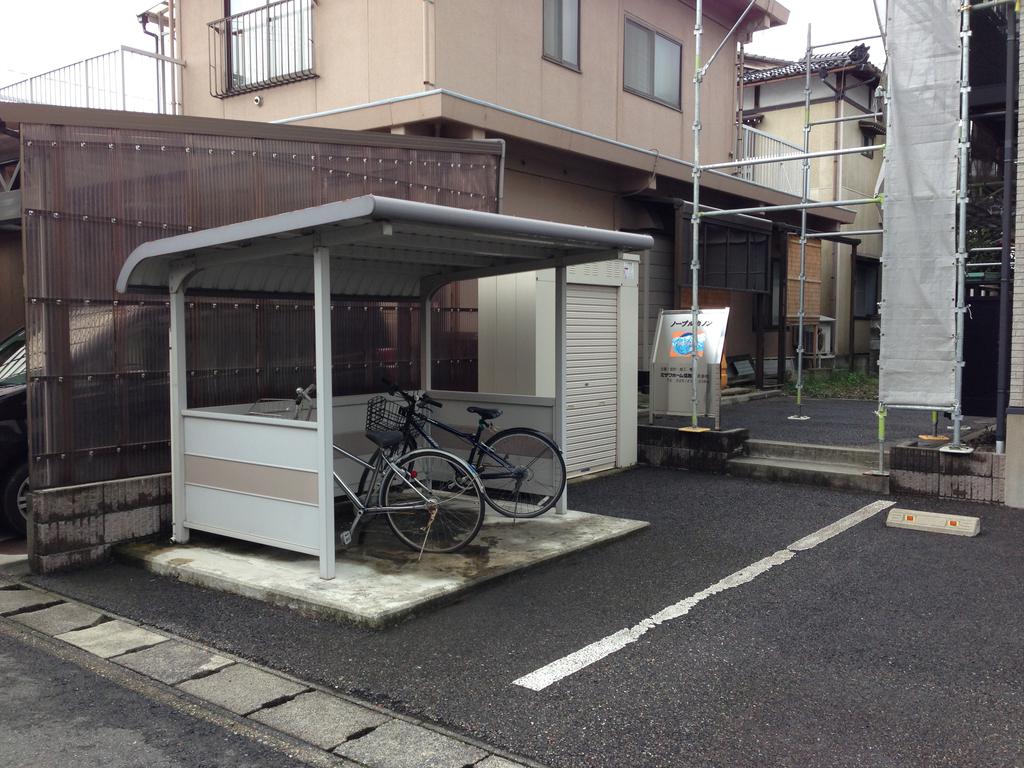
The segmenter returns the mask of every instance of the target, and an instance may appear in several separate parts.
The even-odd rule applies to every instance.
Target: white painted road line
[[[891,501],[876,501],[845,517],[789,545],[788,549],[795,552],[808,550],[829,539],[843,532],[882,511],[894,506],[895,502]]]
[[[790,560],[799,552],[808,550],[882,511],[894,505],[892,501],[877,501],[795,542],[787,547],[728,576],[708,587],[674,604],[628,628],[619,631],[513,681],[515,685],[539,691],[635,642],[650,630],[667,621],[684,616],[705,599],[728,589],[745,584],[774,567]]]

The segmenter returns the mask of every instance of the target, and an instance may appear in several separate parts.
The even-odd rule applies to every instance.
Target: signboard
[[[651,364],[651,403],[653,412],[668,415],[691,415],[692,409],[693,355],[697,357],[697,415],[719,417],[721,382],[720,368],[723,356],[729,308],[699,310],[696,335],[692,326],[692,313],[688,310],[661,310],[654,342]]]

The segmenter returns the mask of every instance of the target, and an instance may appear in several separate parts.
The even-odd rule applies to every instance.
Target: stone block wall
[[[890,453],[890,489],[893,494],[905,493],[984,502],[1003,503],[1005,498],[1006,456],[990,452],[976,451],[970,454],[943,453],[936,449],[913,446],[895,446]]]
[[[171,526],[171,486],[169,473],[84,485],[59,488],[31,493],[28,533],[29,564],[34,573],[49,573],[93,564],[108,559],[112,547],[116,544],[159,534],[169,537]]]
[[[725,472],[728,460],[741,454],[749,434],[747,429],[736,429],[724,431],[685,432],[673,427],[638,425],[638,462],[642,464],[716,472]]]

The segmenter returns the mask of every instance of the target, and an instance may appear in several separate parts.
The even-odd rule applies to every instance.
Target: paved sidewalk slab
[[[496,755],[492,755],[475,765],[474,768],[526,768],[523,764],[511,761]]]
[[[303,694],[284,704],[255,712],[251,717],[255,720],[326,750],[332,749],[360,732],[383,725],[391,719],[386,715],[318,691]]]
[[[208,650],[173,640],[153,647],[121,656],[116,661],[124,666],[168,685],[176,685],[204,673],[213,672],[234,663],[232,659],[218,655]]]
[[[93,627],[60,634],[57,638],[104,658],[109,658],[146,647],[166,642],[168,637],[119,620],[113,620]]]
[[[40,608],[60,602],[60,598],[53,594],[33,589],[5,589],[0,591],[0,616],[7,616],[36,607]]]
[[[367,531],[366,544],[338,553],[336,578],[330,581],[320,580],[318,558],[236,540],[193,534],[191,544],[166,546],[151,543],[123,544],[118,550],[121,555],[139,562],[150,571],[204,587],[224,591],[323,616],[377,628],[392,624],[411,613],[450,598],[500,576],[627,536],[648,526],[646,522],[573,511],[561,515],[550,512],[536,519],[516,521],[489,513],[477,538],[463,551],[453,554],[426,554],[419,561],[417,553],[403,546],[388,530],[377,525]]]
[[[362,738],[342,744],[333,752],[373,768],[463,768],[478,762],[487,756],[487,752],[430,730],[399,720],[392,720]]]
[[[89,607],[75,603],[62,603],[45,609],[19,614],[11,617],[16,621],[45,634],[53,636],[93,626],[103,617],[102,613]]]
[[[307,687],[241,663],[227,667],[212,675],[195,680],[188,680],[177,686],[182,690],[240,715],[247,715],[273,702],[302,693]]]

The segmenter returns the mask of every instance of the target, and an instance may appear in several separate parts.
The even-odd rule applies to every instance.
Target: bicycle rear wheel
[[[558,446],[543,434],[528,428],[510,428],[499,432],[485,442],[486,450],[480,450],[477,460],[477,470],[489,505],[502,515],[515,518],[534,518],[543,514],[554,506],[563,493],[566,482],[566,467]]]
[[[369,487],[371,477],[373,473],[373,467],[377,467],[381,452],[378,448],[367,461],[370,466],[363,469],[360,478],[356,494],[361,499],[365,498],[366,491],[373,491]],[[404,444],[387,450],[385,454],[389,459],[394,460],[396,456],[402,455],[416,449],[416,444],[411,438],[406,437]],[[381,478],[380,472],[378,473],[377,480]]]
[[[455,456],[439,450],[430,448],[412,451],[396,460],[394,470],[389,471],[381,483],[379,503],[383,507],[406,507],[408,511],[391,512],[386,515],[389,524],[396,536],[413,550],[434,553],[449,553],[459,551],[473,540],[482,525],[484,514],[483,492],[470,467]]]

